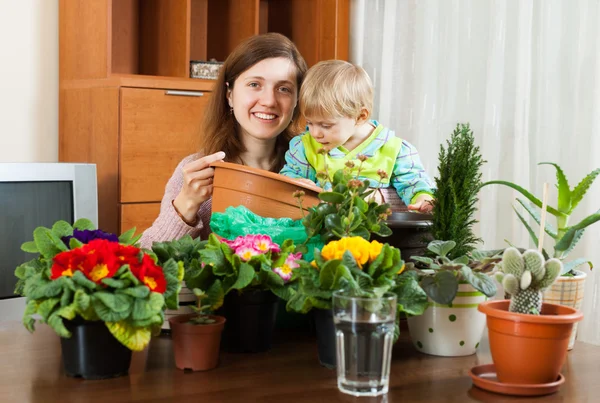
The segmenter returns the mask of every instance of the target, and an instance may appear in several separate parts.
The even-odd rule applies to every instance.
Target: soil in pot
[[[208,315],[216,323],[204,324],[192,324],[188,322],[198,314],[193,313],[173,317],[169,319],[173,343],[176,367],[184,370],[189,369],[195,371],[202,371],[215,368],[218,364],[219,353],[222,333],[226,319],[220,316]]]
[[[66,374],[72,377],[79,377],[90,380],[105,379],[127,375],[131,363],[132,352],[113,337],[103,321],[86,321],[78,317],[74,321],[64,320],[65,327],[72,333],[71,338],[61,338],[61,345],[63,362]]]
[[[486,314],[491,354],[493,359],[499,381],[504,383],[521,384],[545,384],[556,381],[566,358],[568,343],[574,323],[578,322],[583,318],[583,314],[574,308],[558,305],[543,303],[541,315],[531,315],[508,312],[510,300],[488,301],[479,305],[479,310]]]

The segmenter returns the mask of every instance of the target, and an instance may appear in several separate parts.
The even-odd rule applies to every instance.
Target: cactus
[[[548,287],[554,282],[561,272],[562,268],[562,262],[555,258],[545,261],[542,255],[537,250],[527,250],[522,254],[515,248],[506,248],[502,258],[501,269],[505,275],[501,280],[506,292],[512,295],[510,303],[509,311],[518,313],[529,314],[540,314],[542,306],[542,291]]]

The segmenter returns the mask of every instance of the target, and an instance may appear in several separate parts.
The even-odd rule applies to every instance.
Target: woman
[[[288,148],[289,140],[294,136],[290,124],[298,115],[297,102],[299,89],[307,69],[306,63],[293,43],[281,34],[269,33],[251,37],[236,47],[224,63],[204,116],[201,152],[184,158],[177,167],[168,183],[162,200],[160,214],[151,227],[144,232],[140,242],[142,247],[150,248],[153,242],[177,239],[187,234],[205,239],[211,231],[209,226],[211,211],[212,183],[214,171],[210,164],[217,161],[228,161],[277,172],[284,166],[284,155]]]

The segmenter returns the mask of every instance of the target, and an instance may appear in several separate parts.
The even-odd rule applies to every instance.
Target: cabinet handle
[[[200,97],[204,95],[204,93],[199,91],[191,91],[171,90],[166,90],[164,95],[183,96],[187,96]]]

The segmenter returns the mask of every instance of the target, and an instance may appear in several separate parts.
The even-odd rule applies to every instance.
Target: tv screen
[[[13,293],[17,280],[13,273],[17,266],[35,257],[35,255],[21,251],[20,247],[24,242],[33,240],[33,230],[39,226],[51,227],[58,220],[64,220],[72,224],[74,220],[74,214],[73,181],[25,181],[23,182],[0,182],[0,300],[17,297]]]

